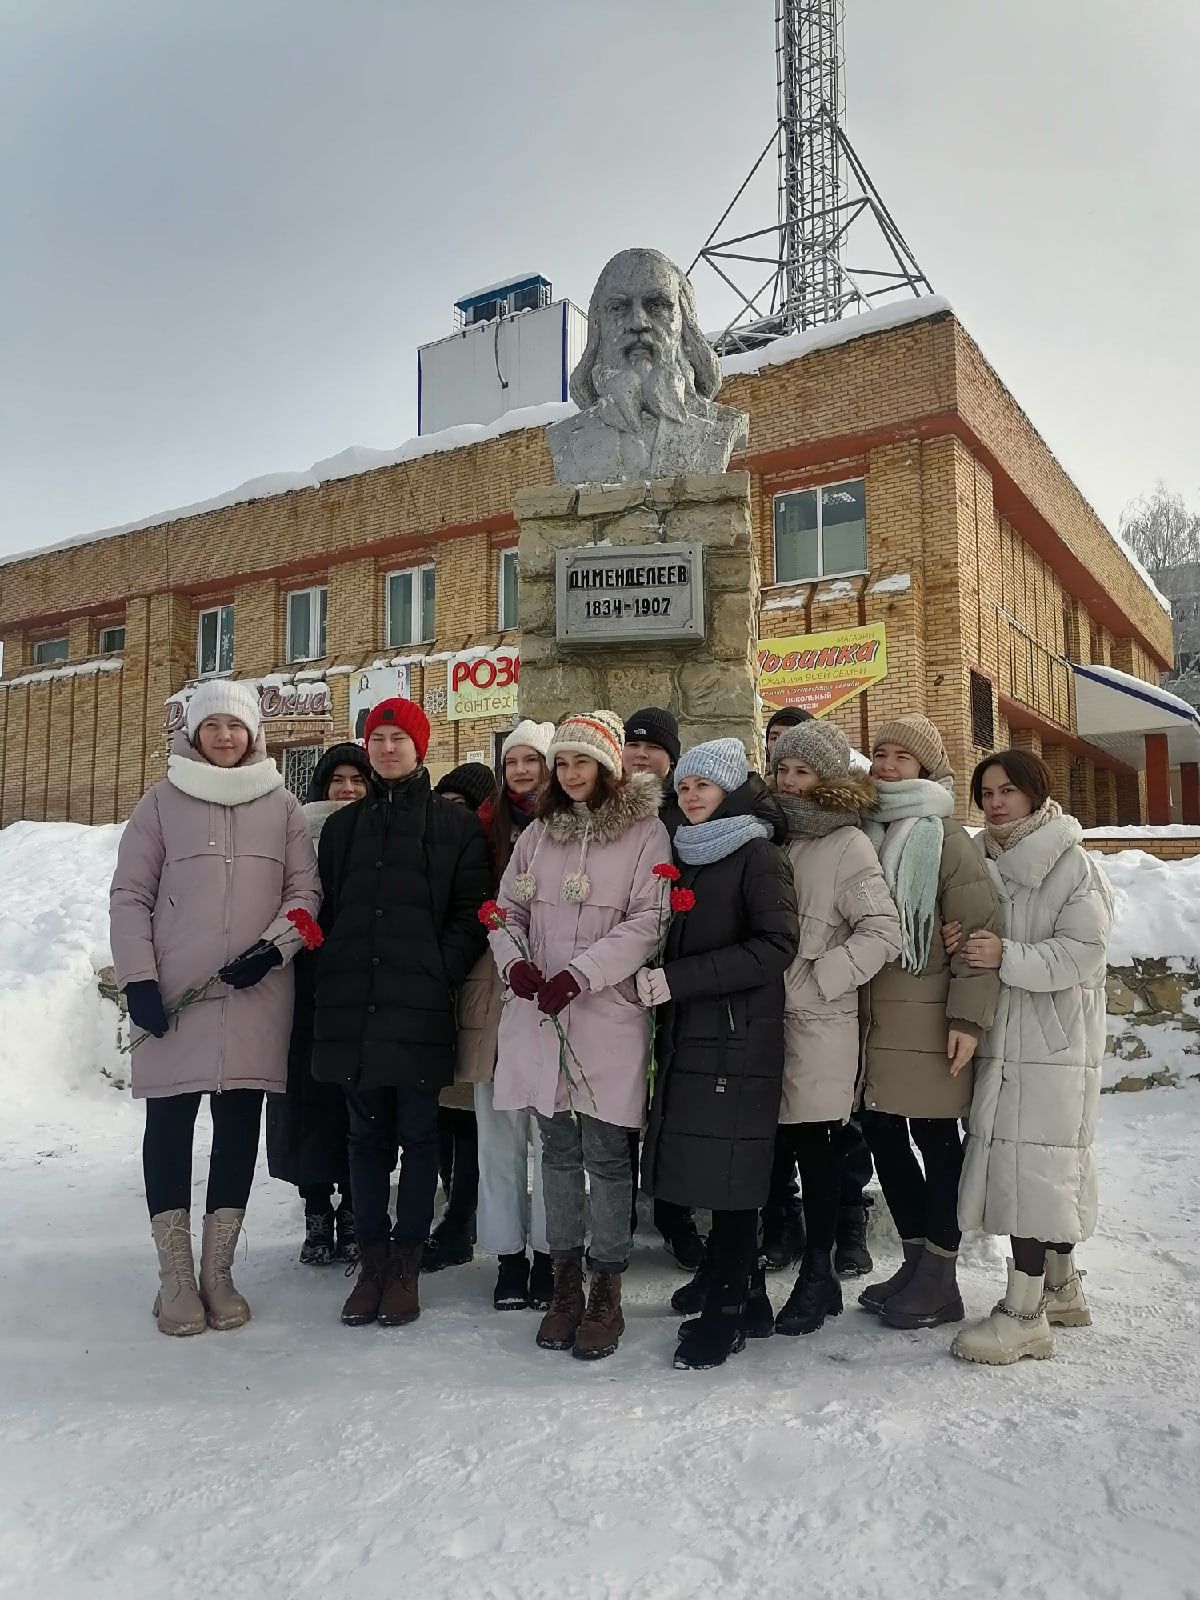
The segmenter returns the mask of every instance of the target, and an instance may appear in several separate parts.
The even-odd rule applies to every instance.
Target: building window
[[[201,611],[198,622],[197,673],[202,676],[232,671],[233,659],[234,608],[229,604]]]
[[[123,625],[102,628],[99,632],[98,639],[98,651],[102,654],[118,653],[124,649],[126,629]]]
[[[778,495],[774,499],[775,582],[813,581],[843,575],[864,573],[868,570],[865,509],[865,480],[861,478]]]
[[[992,686],[989,680],[974,670],[969,670],[970,702],[973,745],[990,752],[994,747],[994,715]]]
[[[327,633],[328,587],[321,586],[290,592],[287,596],[286,659],[290,662],[322,659],[326,655]]]
[[[283,752],[283,775],[286,788],[302,802],[306,800],[309,786],[317,765],[323,753],[323,745],[288,747]]]
[[[498,606],[498,625],[501,630],[515,629],[518,624],[518,604],[519,582],[517,548],[500,552],[499,563]]]
[[[385,601],[386,619],[386,641],[389,646],[407,645],[432,641],[435,637],[435,568],[431,564],[388,574],[386,580]]]
[[[35,664],[42,665],[66,661],[69,654],[69,640],[67,635],[55,638],[39,640],[33,645],[33,659]]]

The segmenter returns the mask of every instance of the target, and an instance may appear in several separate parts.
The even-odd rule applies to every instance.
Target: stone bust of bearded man
[[[685,275],[658,250],[630,248],[615,255],[601,271],[589,304],[587,345],[570,381],[570,394],[580,408],[579,414],[549,426],[546,434],[559,483],[602,483],[672,477],[684,473],[725,473],[732,452],[748,442],[748,415],[713,402],[721,381],[718,359],[699,326],[692,289]]]

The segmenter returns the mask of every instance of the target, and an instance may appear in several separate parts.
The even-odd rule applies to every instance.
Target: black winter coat
[[[726,799],[716,816],[757,815],[774,827],[774,840],[754,839],[718,862],[696,867],[682,863],[680,885],[695,891],[695,907],[671,921],[663,964],[672,999],[660,1012],[656,1043],[657,1075],[643,1157],[643,1186],[657,1198],[687,1206],[726,1210],[755,1209],[767,1200],[783,1075],[784,974],[797,952],[800,934],[791,864],[780,846],[787,826],[776,802],[756,775]]]
[[[295,995],[292,1030],[289,1044],[287,1088],[283,1095],[268,1095],[266,1110],[266,1145],[270,1176],[300,1187],[336,1185],[345,1197],[349,1197],[348,1120],[344,1094],[337,1085],[315,1082],[311,1068],[315,1006],[314,985],[317,954],[301,950],[294,959]]]
[[[455,993],[481,954],[487,937],[476,912],[492,891],[492,874],[485,837],[473,812],[433,794],[424,767],[391,787],[373,777],[367,798],[341,808],[323,827],[317,856],[324,896],[320,918],[326,936],[317,960],[312,1071],[318,1081],[340,1083],[346,1090],[422,1086],[437,1090],[452,1082],[455,1051]]]

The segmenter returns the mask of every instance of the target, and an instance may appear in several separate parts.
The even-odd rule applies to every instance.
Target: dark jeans
[[[478,1137],[475,1112],[464,1108],[438,1106],[439,1173],[442,1187],[447,1202],[443,1220],[469,1227],[473,1224],[477,1206],[479,1181]]]
[[[150,1217],[169,1210],[191,1208],[193,1133],[202,1095],[197,1092],[146,1099],[146,1120],[142,1151],[146,1196]],[[245,1209],[251,1186],[258,1153],[263,1091],[242,1089],[209,1095],[213,1132],[205,1212],[210,1214],[221,1208]]]
[[[408,1249],[425,1242],[430,1232],[438,1180],[438,1090],[434,1087],[413,1087],[347,1091],[349,1122],[349,1156],[353,1210],[359,1243],[372,1245],[388,1238],[390,1177],[402,1148],[397,1189],[397,1213],[391,1236],[398,1247]]]
[[[957,1250],[961,1237],[957,1222],[957,1197],[964,1153],[958,1120],[909,1118],[872,1111],[862,1112],[862,1128],[873,1155],[883,1194],[902,1239],[925,1239],[943,1249]],[[914,1141],[923,1159],[919,1164],[912,1147]]]
[[[841,1124],[829,1123],[803,1123],[783,1126],[780,1130],[790,1148],[791,1159],[799,1166],[803,1212],[808,1248],[815,1250],[831,1251],[835,1242],[839,1195],[839,1170],[832,1142],[833,1131]]]

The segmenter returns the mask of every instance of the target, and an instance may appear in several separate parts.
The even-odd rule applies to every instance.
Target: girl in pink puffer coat
[[[143,796],[125,827],[110,893],[110,937],[118,984],[125,991],[131,1022],[133,1095],[147,1100],[143,1160],[147,1199],[159,1261],[160,1291],[153,1310],[162,1333],[187,1334],[239,1326],[249,1318],[249,1306],[233,1286],[230,1270],[257,1159],[263,1092],[283,1092],[293,1004],[293,978],[287,964],[301,945],[287,912],[315,913],[321,899],[315,857],[303,812],[265,751],[257,695],[241,684],[220,680],[201,685],[188,705],[185,729],[175,736],[165,778]],[[202,1094],[209,1093],[213,1132],[199,1287],[194,1272],[190,1227],[192,1137]],[[172,1019],[166,1010],[219,972],[220,980]]]

